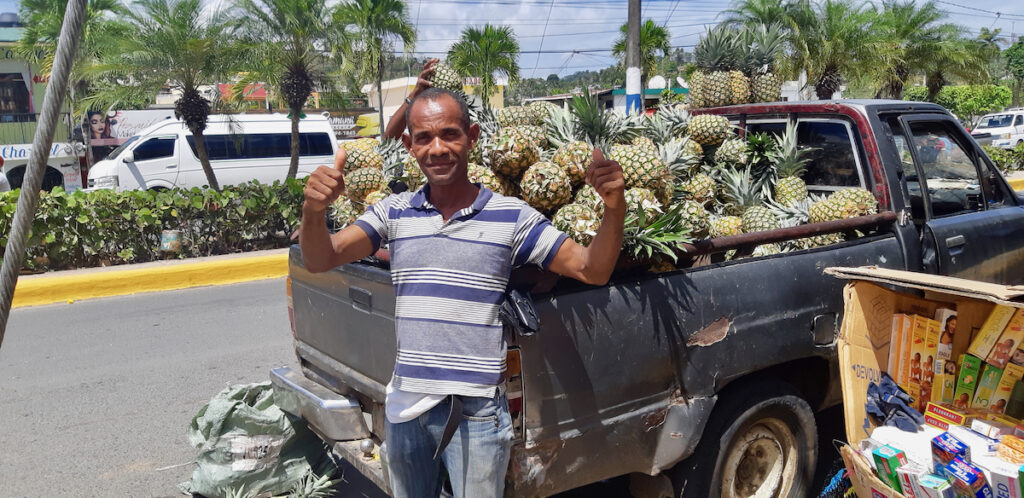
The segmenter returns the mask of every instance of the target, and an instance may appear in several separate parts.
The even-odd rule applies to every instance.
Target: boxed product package
[[[963,354],[960,358],[958,368],[959,372],[956,390],[954,394],[954,407],[960,409],[967,409],[971,407],[975,391],[978,383],[982,362],[979,358],[969,354]]]
[[[926,407],[925,414],[932,414],[956,425],[968,425],[975,416],[975,414],[969,411],[963,409],[959,409],[952,406],[931,402]]]
[[[971,429],[983,435],[996,439],[1000,439],[1004,436],[1013,434],[1015,426],[992,420],[982,419],[974,419],[971,424]]]
[[[1007,435],[1002,438],[997,451],[997,455],[1005,461],[1020,465],[1024,465],[1024,440],[1012,435]]]
[[[1022,494],[1020,486],[1019,466],[1005,461],[995,456],[986,455],[973,458],[972,463],[982,470],[992,490],[993,494],[996,498],[1021,498]]]
[[[957,496],[962,496],[982,498],[993,498],[992,491],[983,473],[978,467],[959,457],[957,457],[944,467],[945,475],[950,478],[952,485],[957,492]]]
[[[937,348],[940,332],[940,326],[938,321],[931,319],[926,319],[927,329],[925,344],[925,353],[922,359],[922,376],[921,381],[920,396],[917,400],[917,410],[923,411],[927,402],[931,400],[934,383]]]
[[[948,360],[954,359],[953,354],[953,347],[957,323],[957,315],[956,311],[948,308],[940,308],[935,311],[934,319],[939,323],[941,332],[937,348],[937,359]]]
[[[890,426],[881,426],[874,429],[870,439],[881,445],[888,445],[903,451],[909,462],[916,463],[930,469],[932,468],[932,455],[931,440],[945,431],[926,425],[916,432],[903,431],[896,427]],[[870,453],[867,458],[871,458]]]
[[[987,363],[983,366],[972,403],[971,407],[981,410],[987,410],[990,404],[991,399],[998,387],[999,382],[1002,376],[1003,369],[991,364]]]
[[[897,470],[901,466],[907,463],[907,459],[903,451],[887,445],[878,448],[873,451],[873,456],[876,470],[880,478],[892,488],[898,492],[903,492]]]
[[[1007,364],[1024,338],[1024,310],[1018,309],[1014,313],[1010,320],[1005,327],[1003,331],[986,360],[986,362],[1001,368]]]
[[[954,401],[957,375],[957,365],[954,360],[946,359],[937,359],[935,363],[934,374],[934,378],[930,401],[950,404]]]
[[[972,341],[968,349],[968,353],[980,358],[987,358],[1007,325],[1013,316],[1016,310],[1014,307],[1002,304],[997,304],[991,312]]]
[[[858,496],[866,496],[874,498],[904,498],[903,494],[894,490],[876,476],[869,463],[870,458],[866,458],[849,445],[844,445],[840,451],[853,488],[858,491]]]
[[[985,455],[995,455],[998,449],[999,440],[984,435],[965,426],[951,425],[948,432],[969,447],[972,460],[978,456]]]
[[[899,386],[907,392],[909,388],[910,348],[912,337],[912,329],[913,320],[911,316],[901,313],[893,314],[889,353],[886,371],[894,378]]]
[[[956,498],[956,493],[950,481],[946,477],[933,474],[929,474],[919,478],[915,490],[917,498]]]
[[[944,468],[957,457],[964,457],[968,462],[970,459],[970,450],[968,446],[947,432],[945,432],[932,439],[932,447],[933,469],[936,474],[942,474]]]
[[[993,393],[987,408],[994,413],[1004,413],[1008,402],[1013,390],[1013,386],[1024,377],[1024,367],[1011,362],[1006,365],[995,392]]]
[[[915,399],[915,408],[922,412],[926,401],[930,399],[922,394],[923,382],[927,379],[926,370],[934,369],[934,361],[926,361],[929,357],[934,358],[934,351],[929,346],[929,318],[919,315],[913,315],[912,333],[909,386],[908,393]]]
[[[901,466],[897,470],[897,474],[899,478],[902,493],[909,497],[918,498],[918,483],[923,476],[929,474],[928,468],[913,462],[910,462]]]

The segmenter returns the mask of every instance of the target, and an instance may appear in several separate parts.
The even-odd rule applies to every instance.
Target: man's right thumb
[[[344,166],[346,161],[347,155],[346,149],[343,147],[339,147],[338,151],[335,158],[334,168],[339,171],[344,171]]]

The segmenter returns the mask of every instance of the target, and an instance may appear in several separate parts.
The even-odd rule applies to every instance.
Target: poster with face
[[[159,109],[155,110],[136,110],[101,112],[88,111],[86,129],[90,135],[90,145],[95,146],[118,146],[129,138],[138,134],[146,128],[161,121],[174,118],[174,111],[170,109]]]

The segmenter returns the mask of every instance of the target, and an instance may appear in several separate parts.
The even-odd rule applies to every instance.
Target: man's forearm
[[[587,280],[592,283],[606,283],[610,277],[618,261],[623,239],[623,230],[625,214],[625,207],[615,209],[606,208],[600,225],[594,238],[584,252],[585,266],[584,272],[587,276]]]
[[[389,120],[382,136],[382,139],[392,138],[398,140],[400,139],[407,125],[405,115],[406,108],[408,104],[404,101],[399,108],[395,112]]]
[[[316,212],[303,208],[299,240],[303,258],[306,269],[314,273],[328,270],[334,267],[332,262],[335,251],[332,244],[330,235],[327,229],[324,212]]]

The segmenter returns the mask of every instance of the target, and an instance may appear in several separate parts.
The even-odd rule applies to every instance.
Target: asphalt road
[[[192,461],[196,452],[187,442],[186,429],[198,409],[228,384],[267,381],[269,368],[296,364],[286,309],[283,278],[249,283],[78,302],[13,310],[0,355],[0,496],[181,496],[175,486],[190,477],[193,465],[161,469]]]

